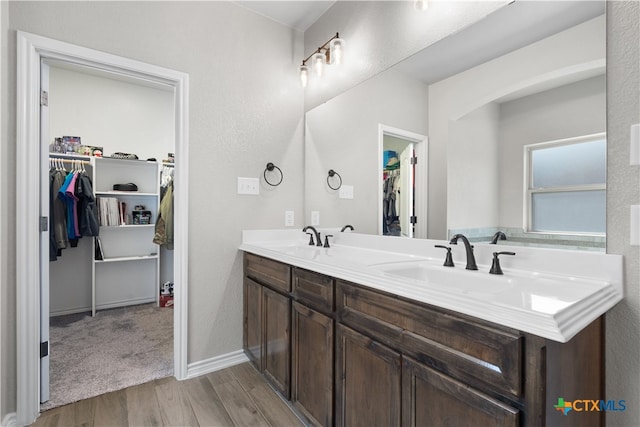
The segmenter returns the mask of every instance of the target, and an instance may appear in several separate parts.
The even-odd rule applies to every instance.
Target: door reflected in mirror
[[[415,236],[415,226],[418,219],[415,207],[416,193],[425,198],[428,188],[417,188],[416,182],[417,146],[421,152],[426,152],[426,137],[405,130],[379,125],[379,139],[381,140],[380,153],[382,159],[381,168],[382,183],[381,198],[379,204],[382,210],[382,216],[378,234],[389,236],[399,236],[411,238]],[[427,168],[426,162],[422,167]],[[421,219],[426,221],[426,217]]]

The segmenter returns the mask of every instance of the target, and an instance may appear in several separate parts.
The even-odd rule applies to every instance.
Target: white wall
[[[499,162],[498,142],[499,116],[499,104],[490,103],[450,123],[449,138],[447,145],[448,172],[447,183],[447,229],[458,229],[492,227],[498,226],[499,216],[499,176],[501,169]]]
[[[305,110],[307,111],[366,80],[415,53],[451,34],[475,22],[508,3],[508,1],[466,1],[431,1],[427,11],[416,11],[413,1],[338,1],[304,33],[304,55],[300,54],[298,58],[298,64],[338,32],[346,42],[345,55],[345,63],[331,75],[326,75],[320,83],[310,77],[309,85],[305,91]]]
[[[523,148],[525,145],[599,133],[606,131],[606,77],[602,75],[561,87],[500,104],[500,126],[499,147],[501,180],[499,197],[500,215],[498,227],[522,227],[523,222],[524,154]]]
[[[190,78],[189,122],[190,156],[189,256],[188,265],[189,282],[188,363],[202,361],[242,349],[242,257],[238,250],[243,229],[282,228],[285,209],[295,211],[297,227],[302,225],[302,139],[303,97],[296,70],[301,50],[302,34],[228,2],[9,2],[9,49],[1,63],[11,71],[8,87],[15,88],[16,34],[18,29],[188,73]],[[3,129],[2,185],[9,189],[5,220],[7,232],[2,243],[7,265],[15,265],[15,212],[9,206],[15,206],[15,145],[15,95],[12,91],[8,103],[3,106],[2,117],[8,117],[10,125]],[[16,407],[15,368],[15,346],[15,306],[9,305],[2,317],[7,323],[2,347],[10,356],[4,367],[11,377],[3,383],[4,412],[13,412]],[[262,187],[260,197],[236,195],[236,176],[260,177],[268,161],[278,164],[285,174],[284,182],[273,190]],[[15,302],[15,272],[11,270],[2,284],[2,292]]]
[[[640,122],[640,27],[640,1],[613,1],[607,3],[607,199],[607,253],[624,255],[625,283],[625,299],[606,314],[606,399],[624,399],[628,404],[626,412],[607,412],[607,426],[636,426],[640,417],[640,362],[640,342],[637,338],[640,334],[640,247],[630,245],[630,205],[640,204],[640,167],[629,165],[630,126]]]
[[[540,81],[541,77],[556,76],[559,70],[568,70],[583,64],[596,63],[605,56],[605,17],[601,16],[523,48],[438,82],[429,86],[429,113],[430,164],[445,165],[430,172],[430,182],[448,182],[447,179],[458,178],[455,172],[446,170],[456,164],[455,156],[447,156],[451,122],[488,103]],[[430,206],[447,206],[447,191],[437,194],[433,193],[430,197]],[[429,222],[429,236],[435,236],[442,225]],[[467,197],[477,191],[474,187],[467,185]],[[432,176],[435,172],[443,173],[439,176]]]
[[[382,178],[379,174],[378,125],[382,124],[425,135],[427,119],[427,86],[417,80],[409,79],[396,71],[388,70],[306,113],[305,160],[305,222],[310,225],[310,211],[320,211],[320,226],[325,227],[340,227],[351,223],[359,233],[378,234],[378,223],[382,220],[378,216],[378,185]],[[343,185],[354,185],[354,199],[339,199],[338,192],[328,189],[326,178],[329,169],[333,169],[342,175]]]
[[[167,152],[174,152],[174,124],[173,91],[168,88],[163,89],[142,84],[89,74],[82,70],[76,71],[52,66],[50,74],[50,143],[54,137],[69,136],[81,136],[83,145],[99,146],[104,147],[104,155],[109,156],[116,152],[134,153],[141,159],[155,157],[159,162],[167,157]]]

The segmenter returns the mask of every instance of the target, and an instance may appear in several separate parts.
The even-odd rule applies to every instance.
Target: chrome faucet
[[[314,234],[316,238],[316,246],[322,246],[321,236],[319,232],[312,226],[306,226],[301,230],[306,233],[308,231],[306,230],[311,230]]]
[[[467,263],[466,268],[468,270],[478,270],[475,259],[473,251],[473,247],[465,236],[461,234],[456,234],[451,238],[450,244],[457,244],[458,239],[462,240],[465,246]]]
[[[493,236],[491,241],[490,244],[497,244],[497,241],[500,240],[507,240],[507,238],[504,232],[500,231],[497,231]]]

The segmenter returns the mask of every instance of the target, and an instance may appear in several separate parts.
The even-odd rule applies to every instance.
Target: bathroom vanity
[[[464,271],[463,253],[454,247],[455,268],[442,267],[443,253],[429,250],[435,242],[349,234],[338,235],[332,248],[309,247],[291,231],[280,233],[246,232],[241,248],[244,252],[244,350],[253,364],[310,424],[344,426],[399,425],[408,426],[431,425],[479,426],[604,425],[603,411],[563,412],[555,408],[559,400],[604,399],[603,313],[621,299],[621,258],[598,253],[599,266],[584,272],[590,276],[566,275],[567,286],[583,286],[588,290],[567,300],[567,293],[559,290],[555,304],[537,307],[530,301],[523,306],[507,307],[509,299],[499,299],[504,292],[523,298],[527,294],[514,287],[527,286],[516,261],[504,262],[504,277],[489,277],[484,260],[492,248],[475,245],[480,271]],[[548,272],[534,272],[534,286],[556,285]],[[521,255],[533,266],[537,266],[536,251]],[[566,258],[561,269],[579,268],[580,263]],[[377,239],[383,239],[386,250],[375,249]],[[589,264],[594,265],[594,255],[587,255]],[[554,272],[554,280],[563,277]],[[437,289],[444,284],[449,290]]]

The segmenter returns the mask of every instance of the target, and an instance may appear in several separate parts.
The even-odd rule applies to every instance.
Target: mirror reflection
[[[563,2],[515,1],[473,25],[429,47],[423,51],[306,113],[305,146],[305,213],[320,212],[321,226],[353,224],[358,232],[445,240],[455,233],[463,233],[475,242],[489,242],[498,231],[504,232],[509,240],[497,243],[547,246],[572,249],[605,250],[604,214],[606,135],[605,38],[605,4],[599,1]],[[558,176],[557,185],[541,185],[532,176],[542,153]],[[323,185],[328,169],[340,170],[348,192],[334,191]],[[574,153],[560,158],[561,151]]]

